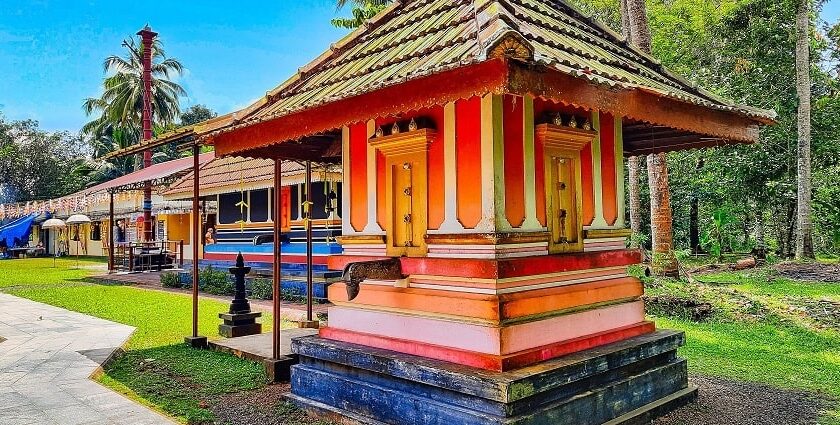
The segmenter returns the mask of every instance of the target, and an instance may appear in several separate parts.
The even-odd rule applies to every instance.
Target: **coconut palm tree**
[[[142,79],[142,43],[133,38],[123,43],[127,51],[125,56],[112,55],[105,59],[104,66],[106,77],[103,82],[103,92],[99,98],[87,98],[83,104],[83,109],[89,115],[100,114],[82,128],[83,134],[90,136],[101,136],[105,134],[108,127],[121,128],[129,132],[133,129],[140,129],[142,125],[143,84]],[[154,124],[164,126],[175,122],[180,115],[179,97],[186,95],[185,89],[171,79],[183,72],[183,66],[177,59],[167,58],[160,41],[156,38],[152,46],[152,103]]]
[[[91,147],[91,158],[84,159],[74,170],[75,174],[85,177],[90,186],[130,173],[138,167],[137,157],[127,156],[105,160],[97,159],[111,152],[129,147],[139,140],[139,129],[132,127],[117,127],[109,123],[104,123],[101,127],[98,134],[89,136],[87,144]]]
[[[352,18],[336,18],[331,21],[332,25],[339,28],[343,28],[352,29],[361,26],[364,22],[377,14],[394,0],[336,0],[337,9],[341,9],[349,3],[354,4],[351,10]]]

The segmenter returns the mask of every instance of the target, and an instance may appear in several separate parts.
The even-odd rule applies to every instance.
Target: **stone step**
[[[302,406],[329,416],[338,415],[363,422],[397,424],[521,424],[584,425],[605,423],[637,410],[646,417],[661,411],[659,405],[667,406],[690,399],[693,393],[684,391],[687,387],[687,363],[676,356],[676,349],[685,341],[682,332],[658,331],[653,333],[507,372],[495,372],[315,337],[295,338],[292,343],[293,352],[298,354],[300,363],[291,369],[292,394],[289,399]]]

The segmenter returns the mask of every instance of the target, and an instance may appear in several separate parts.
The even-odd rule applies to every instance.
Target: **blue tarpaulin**
[[[10,248],[27,245],[29,240],[32,224],[37,215],[30,215],[16,220],[4,226],[0,227],[0,246],[5,246]]]

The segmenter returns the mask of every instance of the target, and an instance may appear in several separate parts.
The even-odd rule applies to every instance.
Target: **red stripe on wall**
[[[503,102],[504,163],[505,185],[505,214],[512,227],[517,228],[521,226],[525,219],[524,168],[523,123],[524,114],[523,99],[519,96],[505,94]]]
[[[456,101],[456,123],[455,127],[456,133],[457,199],[457,218],[466,229],[475,228],[481,218],[481,98],[476,96],[469,99]]]
[[[445,219],[445,175],[443,133],[444,129],[444,111],[442,107],[436,107],[427,112],[423,111],[425,115],[429,116],[435,123],[437,134],[435,138],[430,144],[428,152],[428,170],[427,174],[428,182],[427,190],[428,202],[427,206],[428,210],[427,225],[428,229],[438,229]]]
[[[377,191],[377,222],[382,229],[386,228],[387,215],[386,194],[386,160],[384,155],[381,151],[377,150],[376,155],[376,161],[377,179],[376,183]]]
[[[617,191],[615,155],[615,146],[614,115],[602,112],[600,115],[600,139],[601,161],[602,191],[604,218],[608,225],[614,225],[617,219]]]
[[[350,209],[350,225],[357,231],[362,231],[367,223],[367,209],[368,205],[367,182],[367,123],[358,123],[350,126],[349,145],[349,164],[350,198],[351,202]]]

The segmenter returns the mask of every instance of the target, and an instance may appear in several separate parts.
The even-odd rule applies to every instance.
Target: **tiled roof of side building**
[[[199,175],[201,196],[208,196],[240,190],[253,190],[273,187],[274,169],[274,161],[269,159],[255,159],[231,156],[216,159],[202,166]],[[193,173],[189,172],[170,186],[168,190],[163,194],[166,199],[184,199],[192,197],[193,187]],[[301,183],[304,178],[305,168],[302,164],[292,161],[284,161],[282,167],[282,176],[284,185]],[[340,171],[334,168],[330,169],[329,176],[324,177],[324,170],[322,166],[313,166],[312,181],[328,180],[337,181],[341,180]]]
[[[487,60],[491,52],[507,39],[514,36],[527,51],[522,53],[522,61],[543,65],[563,73],[595,83],[626,89],[637,89],[689,103],[738,114],[761,121],[773,121],[775,112],[735,104],[710,93],[665,69],[656,59],[629,45],[618,35],[561,0],[404,0],[396,2],[363,26],[343,39],[261,100],[237,114],[244,122],[269,119],[462,66]]]

